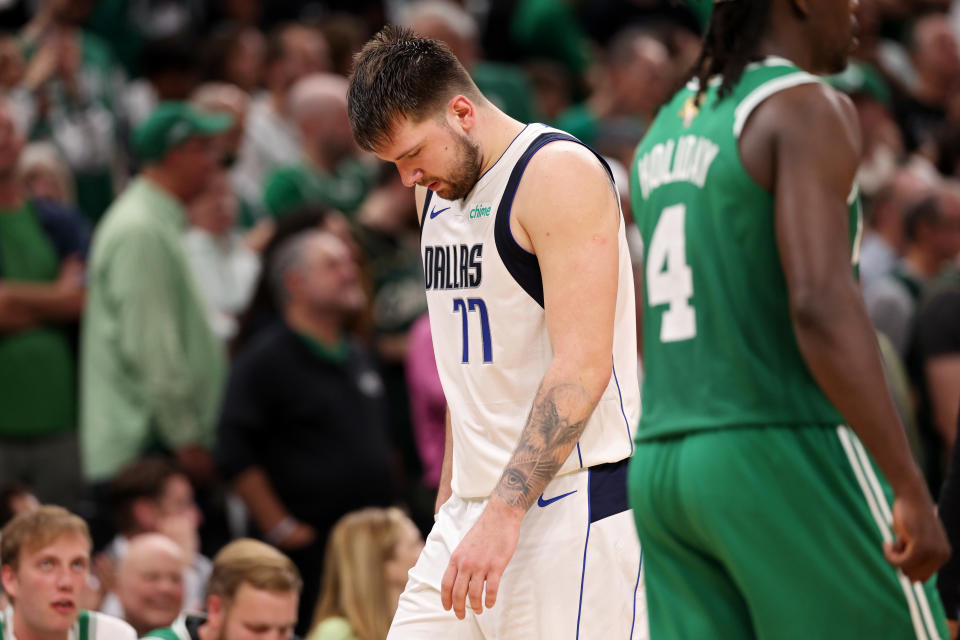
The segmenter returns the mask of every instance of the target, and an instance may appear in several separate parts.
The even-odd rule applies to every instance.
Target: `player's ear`
[[[0,584],[2,584],[3,590],[14,599],[17,597],[18,587],[18,582],[16,572],[10,564],[4,564],[0,569]]]
[[[207,595],[207,617],[212,626],[218,629],[221,627],[224,610],[224,603],[222,599],[219,595]]]
[[[472,129],[475,123],[475,106],[466,96],[459,94],[451,98],[448,104],[448,113],[465,132]]]

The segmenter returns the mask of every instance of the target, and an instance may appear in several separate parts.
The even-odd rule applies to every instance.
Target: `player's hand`
[[[898,496],[893,505],[893,531],[896,538],[893,543],[884,543],[885,558],[893,565],[901,570],[912,581],[925,581],[950,558],[950,548],[942,525],[936,514],[930,496],[924,490],[910,496]]]
[[[502,502],[496,502],[492,499],[476,522],[457,547],[452,555],[441,584],[441,600],[445,610],[453,610],[458,619],[464,619],[467,600],[476,614],[481,614],[484,606],[491,608],[495,604],[501,577],[516,548],[522,515],[514,512]]]

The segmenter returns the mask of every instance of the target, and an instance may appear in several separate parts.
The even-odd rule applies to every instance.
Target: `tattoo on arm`
[[[508,504],[528,509],[556,474],[583,432],[594,405],[586,391],[580,384],[560,384],[539,393],[513,456],[504,471],[494,492]]]

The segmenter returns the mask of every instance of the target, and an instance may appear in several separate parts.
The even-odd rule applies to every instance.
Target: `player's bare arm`
[[[757,109],[741,136],[741,150],[746,168],[763,185],[775,193],[777,242],[787,283],[792,319],[800,350],[817,383],[845,417],[881,467],[896,495],[893,513],[897,543],[885,549],[887,559],[913,580],[926,580],[949,556],[948,544],[921,475],[911,455],[902,424],[886,388],[878,346],[851,269],[847,205],[860,156],[860,141],[855,112],[848,99],[819,84],[808,84],[781,92]]]
[[[581,145],[556,141],[533,156],[518,190],[511,217],[511,229],[519,245],[537,255],[543,283],[546,324],[554,356],[540,386],[518,444],[497,485],[484,512],[452,556],[442,584],[443,605],[463,618],[466,596],[475,612],[482,612],[481,596],[486,588],[485,606],[494,606],[500,578],[513,553],[522,518],[570,454],[610,379],[618,271],[618,229],[621,222],[615,193],[598,160]]]

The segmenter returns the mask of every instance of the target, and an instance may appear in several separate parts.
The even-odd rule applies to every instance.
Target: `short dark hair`
[[[109,502],[115,525],[119,534],[136,533],[137,525],[133,510],[134,503],[140,499],[158,500],[166,488],[167,481],[172,477],[183,473],[171,460],[160,457],[147,457],[135,461],[124,467],[113,479],[109,488]]]
[[[348,110],[354,137],[361,148],[370,151],[388,142],[397,119],[404,116],[419,123],[432,115],[453,96],[459,93],[478,100],[481,94],[468,73],[446,45],[439,41],[418,37],[410,29],[386,26],[371,39],[355,57],[348,95]]]

